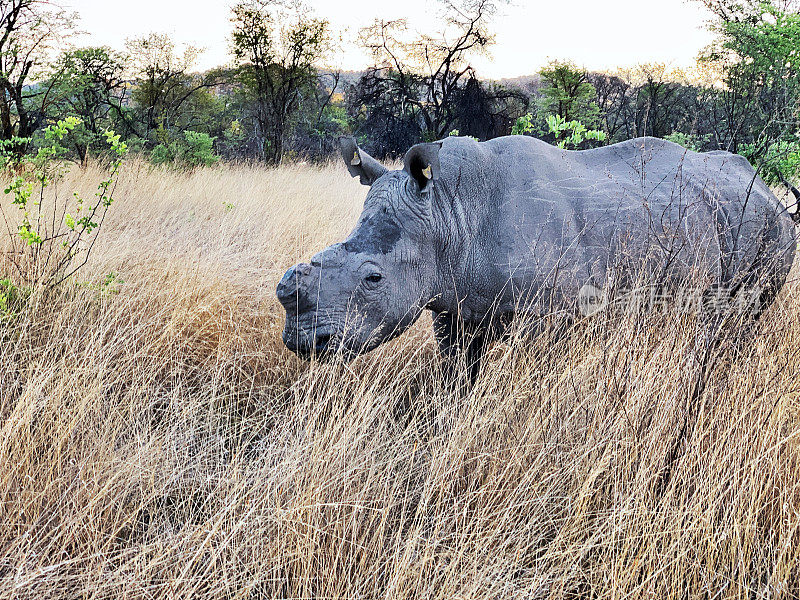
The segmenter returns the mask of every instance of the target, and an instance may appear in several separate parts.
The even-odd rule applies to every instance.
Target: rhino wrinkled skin
[[[591,150],[567,151],[528,136],[511,136],[482,142],[456,137],[412,147],[405,157],[403,170],[389,171],[357,146],[352,137],[340,140],[342,155],[351,174],[370,187],[358,223],[348,238],[288,270],[276,289],[287,315],[283,339],[288,348],[304,357],[336,353],[348,359],[371,350],[407,330],[426,308],[434,312],[434,329],[443,353],[452,357],[469,332],[473,350],[521,314],[534,317],[555,311],[578,314],[581,289],[612,290],[631,286],[644,277],[664,285],[688,280],[703,290],[758,288],[763,306],[771,302],[789,274],[797,245],[794,219],[742,156],[720,151],[699,154],[658,138],[641,138]]]

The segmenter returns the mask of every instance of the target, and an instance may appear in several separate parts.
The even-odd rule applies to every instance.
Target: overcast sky
[[[688,0],[512,0],[510,4],[501,5],[491,27],[497,36],[489,57],[478,57],[473,63],[483,77],[498,78],[532,74],[550,59],[569,59],[589,69],[607,69],[631,66],[645,62],[664,62],[676,67],[691,67],[699,50],[708,44],[712,36],[704,28],[708,15],[699,3]],[[179,43],[189,43],[206,49],[197,66],[201,69],[229,63],[230,0],[65,0],[67,8],[79,12],[81,29],[89,33],[77,42],[83,45],[106,45],[122,50],[126,38],[141,36],[151,32],[168,33]],[[362,69],[367,63],[367,57],[354,41],[358,28],[371,23],[375,18],[390,19],[405,17],[415,30],[430,32],[436,31],[438,5],[435,0],[359,0],[307,0],[317,16],[328,19],[335,30],[344,36],[344,50],[331,61],[334,66],[350,70]]]

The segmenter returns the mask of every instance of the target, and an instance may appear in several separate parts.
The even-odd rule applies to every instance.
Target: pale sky
[[[497,37],[488,57],[478,57],[472,61],[480,76],[491,78],[515,77],[534,73],[550,59],[571,60],[592,71],[632,66],[646,62],[663,62],[673,67],[691,67],[699,51],[712,40],[704,25],[709,16],[699,3],[688,0],[511,0],[510,4],[501,4],[491,26]],[[206,49],[198,62],[198,70],[229,63],[230,8],[235,0],[63,0],[66,7],[81,14],[80,28],[88,34],[75,42],[81,45],[106,45],[122,50],[126,38],[143,36],[150,32],[169,33],[177,43],[190,44]],[[368,56],[354,43],[358,30],[378,18],[386,19],[407,18],[412,29],[432,33],[436,30],[438,5],[435,0],[307,0],[316,16],[328,19],[335,31],[344,35],[343,51],[328,62],[339,68],[356,71],[368,65]]]

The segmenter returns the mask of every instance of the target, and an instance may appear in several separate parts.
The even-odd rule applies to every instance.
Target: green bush
[[[19,314],[24,307],[31,293],[31,288],[27,286],[22,288],[18,287],[10,278],[4,278],[0,280],[0,323],[11,321]]]
[[[174,163],[177,156],[177,147],[174,142],[169,144],[159,144],[155,147],[153,149],[150,154],[150,160],[152,163],[157,165],[170,164]]]
[[[766,151],[761,155],[754,144],[749,144],[742,147],[740,153],[750,160],[755,168],[761,168],[759,173],[766,183],[770,185],[777,185],[781,183],[781,176],[788,179],[796,179],[800,174],[800,141],[796,140],[789,141],[783,140],[769,145]]]
[[[528,133],[532,133],[535,129],[533,122],[533,116],[530,112],[517,118],[511,129],[511,135],[524,135]]]
[[[179,155],[181,160],[186,164],[193,167],[198,166],[211,166],[219,161],[220,157],[213,152],[213,144],[215,139],[207,134],[193,131],[184,131],[185,144],[179,147]]]
[[[150,154],[150,161],[155,165],[173,164],[180,167],[187,167],[192,168],[200,166],[212,166],[220,160],[220,156],[214,153],[213,146],[215,138],[205,133],[186,130],[182,138],[171,141],[163,141],[153,148]]]
[[[591,140],[602,142],[606,140],[606,135],[604,131],[593,129],[588,129],[584,124],[577,120],[568,121],[559,115],[547,115],[546,120],[548,128],[548,132],[554,135],[559,148],[565,149],[569,147],[576,150],[585,140]]]
[[[547,128],[546,132],[553,135],[558,147],[564,149],[578,149],[584,141],[590,140],[601,142],[606,141],[606,135],[604,131],[587,128],[584,124],[577,120],[568,121],[561,116],[557,115],[547,115],[545,121]],[[529,113],[518,118],[512,127],[511,135],[523,135],[535,132],[534,117]]]
[[[59,196],[58,183],[69,169],[69,163],[65,159],[72,134],[83,123],[77,117],[68,117],[43,129],[43,141],[35,154],[18,157],[14,152],[14,141],[0,144],[0,159],[10,180],[4,192],[19,213],[17,230],[7,229],[8,256],[15,274],[15,281],[7,278],[0,281],[0,314],[8,314],[21,296],[17,290],[51,289],[72,276],[86,263],[99,230],[112,203],[116,177],[128,149],[126,144],[112,131],[106,131],[104,135],[111,161],[106,165],[106,179],[100,182],[93,197],[84,199],[76,192],[69,201]]]

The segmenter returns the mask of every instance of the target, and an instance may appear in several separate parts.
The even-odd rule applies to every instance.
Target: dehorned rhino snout
[[[305,263],[301,263],[290,268],[283,276],[278,284],[276,292],[279,301],[288,312],[298,314],[313,308],[315,304],[311,299],[309,292],[309,278],[313,269],[311,265]]]

